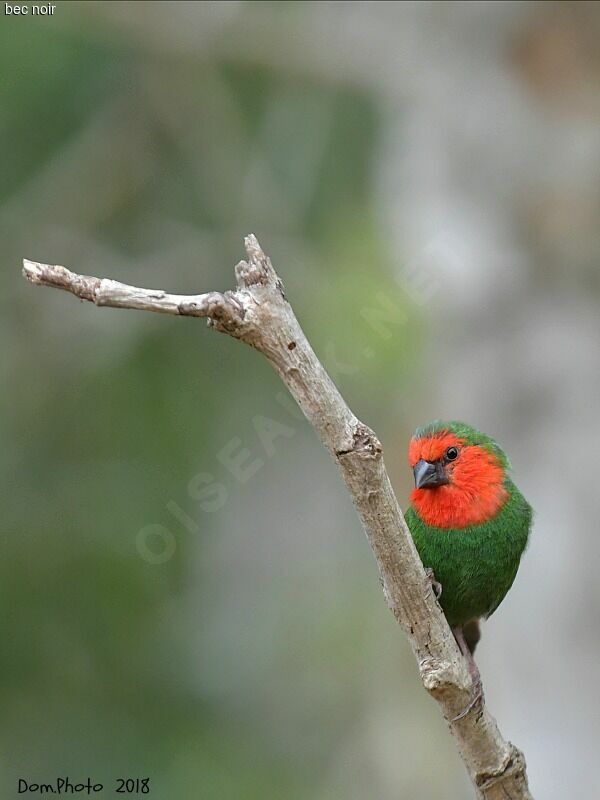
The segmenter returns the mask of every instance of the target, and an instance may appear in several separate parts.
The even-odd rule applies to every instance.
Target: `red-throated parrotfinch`
[[[431,576],[439,601],[460,648],[467,660],[474,683],[474,699],[459,717],[467,713],[482,696],[481,682],[473,654],[480,635],[479,620],[490,616],[498,607],[513,583],[528,539],[533,511],[509,476],[510,462],[498,444],[487,435],[464,423],[434,421],[416,430],[409,447],[409,461],[414,473],[415,487],[411,495],[411,504],[406,513],[406,521],[422,561]]]

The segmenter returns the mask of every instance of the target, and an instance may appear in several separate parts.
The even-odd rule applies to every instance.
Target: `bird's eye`
[[[455,460],[458,456],[458,449],[455,447],[452,447],[448,448],[445,454],[445,458],[449,461],[451,461]]]

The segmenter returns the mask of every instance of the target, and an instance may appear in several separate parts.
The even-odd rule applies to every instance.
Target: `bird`
[[[454,721],[462,718],[483,699],[481,677],[473,655],[480,636],[480,620],[488,618],[496,611],[514,582],[529,537],[533,514],[531,507],[508,475],[512,465],[503,450],[490,436],[463,422],[434,420],[416,430],[409,444],[408,458],[415,484],[405,516],[413,540],[434,591],[462,654],[466,658],[473,685],[471,701]]]

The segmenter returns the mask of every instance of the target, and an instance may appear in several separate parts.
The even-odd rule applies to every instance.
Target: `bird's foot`
[[[460,649],[467,662],[469,673],[472,680],[472,688],[471,697],[466,707],[455,717],[450,722],[456,722],[462,719],[472,710],[478,705],[483,707],[484,699],[483,686],[479,670],[468,645],[465,639],[462,627],[453,629],[453,632]]]
[[[479,671],[474,662],[472,662],[475,667],[476,675],[471,669],[471,665],[469,665],[469,669],[472,679],[472,691],[470,699],[465,708],[456,716],[450,721],[453,723],[462,720],[472,710],[477,706],[483,707],[484,701],[484,696],[483,687]]]
[[[434,572],[432,568],[429,567],[425,568],[425,573],[429,581],[436,598],[438,601],[442,593],[442,584],[436,580]]]

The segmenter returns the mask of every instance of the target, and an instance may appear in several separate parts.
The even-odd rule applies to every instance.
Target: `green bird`
[[[441,606],[461,650],[468,662],[475,688],[472,701],[459,718],[465,715],[483,696],[480,677],[473,656],[480,635],[479,620],[494,613],[512,585],[528,540],[532,519],[532,509],[509,476],[510,462],[500,446],[487,435],[462,422],[444,422],[437,420],[416,430],[409,447],[409,461],[414,473],[415,485],[405,517],[420,557],[430,576]]]

